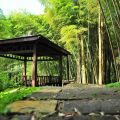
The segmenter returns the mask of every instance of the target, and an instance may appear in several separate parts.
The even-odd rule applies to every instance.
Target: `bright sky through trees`
[[[11,12],[16,11],[25,10],[31,13],[35,14],[39,14],[43,13],[44,9],[44,7],[40,4],[39,0],[0,0],[0,7],[3,11],[5,15],[7,15]]]

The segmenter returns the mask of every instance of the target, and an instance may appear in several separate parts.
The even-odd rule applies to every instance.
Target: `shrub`
[[[8,78],[5,72],[0,72],[0,91],[1,91],[7,88],[10,83],[8,80]]]
[[[11,88],[10,90],[10,88],[0,93],[0,113],[4,113],[6,109],[5,109],[7,105],[15,101],[20,100],[27,96],[28,95],[29,95],[33,92],[41,89],[39,88],[41,87],[23,87],[21,88],[13,88],[15,89]]]
[[[111,83],[106,85],[106,87],[113,88],[117,88],[115,87],[120,88],[120,82],[114,82],[116,83]]]

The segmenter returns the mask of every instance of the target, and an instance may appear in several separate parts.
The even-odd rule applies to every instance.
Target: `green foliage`
[[[115,82],[117,83],[111,83],[106,85],[106,87],[111,88],[120,88],[120,82]]]
[[[77,26],[73,25],[68,26],[62,27],[61,32],[61,39],[59,40],[62,44],[63,42],[63,44],[67,50],[68,50],[72,53],[76,53],[75,52],[73,48],[77,48],[74,46],[77,46],[77,32],[78,34]]]
[[[54,42],[66,48],[75,56],[73,57],[77,57],[76,54],[78,50],[77,39],[77,34],[82,34],[82,30],[87,28],[88,16],[88,12],[87,10],[89,7],[90,15],[92,15],[92,18],[96,17],[97,12],[95,11],[97,10],[96,6],[96,2],[93,0],[89,2],[87,2],[87,0],[78,1],[80,0],[73,1],[69,0],[49,0],[43,1],[45,0],[40,0],[45,7],[45,13],[42,15],[32,15],[29,13],[25,12],[21,13],[15,12],[11,13],[8,17],[5,17],[3,21],[5,22],[4,26],[1,20],[1,27],[5,29],[0,32],[0,34],[3,34],[1,38],[1,39],[13,37],[25,36],[29,34],[33,35],[40,34],[41,34],[47,37]],[[22,71],[20,66],[16,65],[16,61],[13,61],[9,64],[5,59],[5,63],[1,64],[0,65],[1,68],[4,72],[11,73],[15,76],[17,75],[21,75]],[[31,67],[29,63],[28,66],[28,75],[31,75]],[[95,23],[91,18],[89,21],[91,24]],[[43,71],[43,67],[39,67],[39,71]],[[46,68],[45,70],[44,68],[44,73],[48,73]],[[4,67],[2,66],[10,66],[5,69],[3,69]],[[5,27],[6,25],[7,29],[3,27]],[[53,70],[51,73],[55,72]],[[4,31],[7,30],[6,32]]]
[[[1,91],[7,88],[10,84],[9,80],[8,82],[8,76],[7,78],[6,73],[1,71],[0,74],[0,91]]]
[[[42,88],[32,87],[24,87],[20,88],[8,89],[2,92],[0,92],[0,113],[4,113],[5,111],[5,107],[9,104],[15,101],[20,100],[27,96],[28,95],[32,94],[32,93],[41,89]]]
[[[12,32],[11,30],[13,37],[25,36],[30,33],[31,34],[36,34],[37,32],[38,23],[36,21],[37,18],[35,17],[37,16],[31,15],[28,13],[12,13],[9,18],[8,20],[10,21],[11,25]]]
[[[49,31],[49,26],[46,22],[43,15],[33,15],[29,13],[25,12],[21,13],[17,12],[13,12],[7,17],[6,18],[3,14],[4,17],[1,17],[0,22],[0,39],[2,39],[16,37],[31,35],[35,35],[41,33],[39,34],[46,35],[47,35]],[[1,14],[0,16],[2,16]],[[49,38],[49,35],[48,36]]]
[[[12,12],[8,17],[4,16],[4,12],[0,9],[0,39],[10,38],[23,36],[41,34],[47,37],[54,42],[60,45],[70,51],[73,55],[71,62],[72,60],[73,62],[73,66],[75,70],[76,63],[75,62],[78,58],[77,54],[80,49],[81,49],[79,44],[78,46],[78,42],[81,39],[77,36],[81,34],[83,35],[84,43],[83,42],[85,51],[84,55],[85,57],[87,56],[85,63],[88,68],[90,72],[90,76],[89,78],[93,80],[94,78],[92,71],[97,75],[98,73],[98,20],[99,6],[97,0],[39,0],[45,7],[45,9],[44,14],[40,15],[33,15],[27,12],[20,13],[18,12]],[[10,59],[6,59],[0,58],[0,67],[1,71],[0,78],[0,89],[2,90],[6,88],[11,85],[11,81],[8,80],[8,76],[7,73],[12,73],[13,77],[17,76],[22,74],[22,67],[18,65],[22,63],[20,63],[16,61],[11,61]],[[115,21],[117,20],[117,15],[115,14],[115,10],[113,4],[112,6],[112,1],[109,2],[109,5],[111,13],[110,15],[108,8],[106,10],[106,1],[102,0],[101,0],[102,4],[105,7],[104,12],[107,19],[108,24],[111,32],[112,44],[113,42],[115,47],[117,42],[116,42],[119,35],[118,25]],[[45,66],[43,70],[44,62],[39,68],[38,72],[43,71],[43,73],[48,73],[48,72]],[[31,64],[28,63],[27,74],[31,76]],[[114,22],[115,30],[113,30],[112,20],[111,22],[110,18],[112,13],[113,22]],[[49,72],[54,73],[53,69]],[[116,32],[116,36],[115,37],[114,32]],[[50,65],[50,69],[53,65]],[[57,72],[57,68],[56,66],[56,70]],[[77,71],[74,72],[77,73]],[[86,73],[87,75],[87,70]]]
[[[20,84],[18,83],[17,85],[15,81],[17,76],[21,76],[22,71],[22,67],[21,62],[9,59],[1,58],[0,59],[0,69],[1,67],[0,72],[0,91],[1,91],[9,87],[12,87],[10,88],[15,87],[17,87],[15,86]],[[11,80],[10,78],[11,75]]]
[[[118,3],[111,0],[109,1],[107,0],[103,1],[105,0],[101,0],[100,2],[103,10],[106,21],[106,23],[108,27],[111,40],[112,44],[113,47],[117,47],[115,46],[119,47],[116,45],[119,44],[119,37],[120,31],[119,20],[120,22],[119,17],[119,10],[120,8],[118,7],[117,6]]]
[[[82,34],[88,30],[86,28],[82,28],[82,27],[78,29],[76,25],[70,25],[68,26],[62,27],[61,32],[61,39],[59,41],[64,44],[65,48],[71,52],[72,54],[76,54],[74,53],[78,52],[78,34]]]
[[[11,36],[10,23],[5,17],[1,17],[0,20],[0,39],[10,38]]]
[[[5,17],[2,12],[0,14],[0,39],[3,39],[17,37],[26,36],[32,34],[30,35],[35,35],[40,33],[41,34],[49,38],[52,36],[52,35],[49,29],[48,30],[49,26],[46,22],[45,23],[44,16],[40,15],[41,16],[32,15],[29,13],[18,13],[14,12],[9,15],[11,16]],[[15,83],[16,77],[21,76],[22,74],[22,64],[24,63],[16,60],[13,60],[4,58],[0,58],[0,91],[5,89],[9,87],[14,87],[19,84],[17,84]],[[12,79],[11,81],[8,77],[10,73],[12,77]],[[30,65],[28,66],[29,70],[31,70],[31,66]],[[30,73],[29,75],[31,75]]]

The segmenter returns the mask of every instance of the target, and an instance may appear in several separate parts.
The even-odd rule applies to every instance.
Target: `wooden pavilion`
[[[66,61],[67,67],[67,78],[69,81],[69,66],[68,55],[70,55],[70,53],[64,49],[60,47],[54,43],[50,41],[46,38],[41,35],[37,35],[35,36],[31,36],[16,38],[4,40],[0,40],[0,57],[2,57],[14,59],[19,60],[24,62],[24,66],[22,80],[24,81],[25,85],[28,85],[28,78],[26,74],[27,62],[28,61],[32,61],[32,74],[30,79],[29,77],[29,81],[31,81],[31,86],[49,85],[57,85],[61,86],[62,85],[63,69],[63,65],[62,60],[64,55],[67,59],[67,63]],[[59,75],[57,76],[38,76],[37,73],[37,61],[58,61],[59,63]]]

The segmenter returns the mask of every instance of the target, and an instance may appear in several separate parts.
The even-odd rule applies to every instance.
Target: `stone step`
[[[80,115],[70,116],[60,117],[56,114],[55,116],[54,114],[50,116],[43,117],[39,115],[36,116],[32,115],[16,115],[18,114],[11,116],[6,117],[8,116],[0,116],[0,120],[120,120],[120,115],[81,115],[79,116]]]
[[[112,89],[108,88],[96,88],[92,87],[94,88],[85,88],[69,89],[64,89],[60,92],[59,93],[57,96],[57,99],[60,100],[75,100],[90,99],[88,100],[95,99],[120,99],[120,89],[116,88]]]
[[[113,116],[109,115],[102,116],[96,115],[98,116],[94,115],[90,115],[86,116],[82,115],[83,116],[75,116],[67,118],[59,117],[51,117],[53,116],[44,118],[41,120],[120,120],[120,114],[119,116],[117,115]]]
[[[15,113],[30,114],[32,112],[38,112],[43,114],[47,114],[55,111],[56,106],[57,102],[56,100],[51,100],[41,101],[43,100],[39,101],[35,101],[25,100],[23,101],[17,101],[7,106],[7,110],[8,109],[10,113]]]
[[[58,105],[58,111],[63,112],[73,112],[75,108],[76,109],[81,113],[84,114],[95,113],[112,114],[120,114],[120,99],[110,99],[108,100],[81,100],[65,101],[59,101],[57,105]]]

